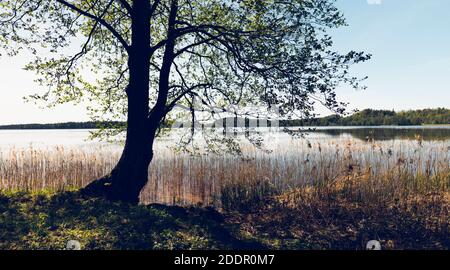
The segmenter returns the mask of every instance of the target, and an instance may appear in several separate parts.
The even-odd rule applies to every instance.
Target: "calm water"
[[[450,125],[444,126],[419,126],[397,127],[320,127],[311,129],[303,128],[288,128],[295,134],[304,134],[304,138],[315,141],[326,140],[341,138],[353,138],[364,141],[412,140],[433,141],[450,144]],[[11,147],[49,147],[58,145],[69,146],[91,146],[101,144],[101,142],[89,140],[89,130],[0,130],[0,148]],[[276,139],[279,143],[292,136],[285,133],[266,128],[262,130],[267,141]],[[169,141],[174,140],[174,136],[162,140]]]
[[[90,134],[88,130],[80,130],[73,129],[69,130],[0,130],[0,147],[4,148],[7,147],[26,147],[30,146],[37,147],[41,147],[61,145],[68,146],[86,146],[100,143],[98,142],[88,140]]]

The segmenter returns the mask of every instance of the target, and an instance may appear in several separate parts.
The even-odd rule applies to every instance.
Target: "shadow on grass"
[[[255,211],[244,213],[236,212],[228,217],[229,222],[233,221],[240,226],[241,235],[251,235],[260,242],[265,244],[271,249],[295,249],[358,250],[365,249],[366,243],[370,240],[377,240],[381,242],[383,249],[434,250],[450,250],[450,236],[449,201],[446,195],[417,195],[403,199],[376,203],[346,198],[340,194],[333,194],[309,196],[304,189],[290,194],[284,194],[266,203]]]
[[[64,249],[68,240],[76,240],[80,242],[83,249],[263,249],[265,246],[249,241],[242,241],[233,236],[233,228],[225,224],[223,216],[212,208],[189,208],[173,207],[161,205],[135,206],[119,203],[112,203],[100,199],[84,198],[72,191],[55,195],[31,195],[27,193],[20,193],[0,194],[0,249]]]
[[[380,240],[383,249],[450,249],[449,200],[448,194],[417,195],[375,203],[377,200],[359,200],[356,196],[336,191],[322,192],[300,189],[279,195],[272,195],[255,204],[248,203],[246,209],[230,210],[219,213],[214,208],[182,207],[160,205],[136,206],[83,197],[74,192],[59,193],[55,195],[31,195],[27,193],[0,193],[0,249],[64,249],[68,240],[76,240],[80,242],[83,249],[345,249],[349,250],[364,249],[368,240]]]

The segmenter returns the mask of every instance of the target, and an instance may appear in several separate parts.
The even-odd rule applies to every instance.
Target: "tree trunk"
[[[175,23],[178,10],[178,0],[172,0],[168,22],[168,32],[163,59],[163,63],[159,72],[158,97],[153,109],[149,113],[149,82],[150,60],[150,17],[149,13],[150,7],[148,0],[134,0],[133,4],[132,27],[132,45],[129,51],[129,58],[128,63],[130,76],[127,91],[128,104],[127,133],[125,147],[118,163],[109,175],[95,181],[83,189],[82,193],[93,196],[103,196],[111,200],[116,200],[134,203],[138,203],[140,192],[148,181],[148,168],[153,156],[153,144],[159,124],[166,112],[166,104],[168,96],[170,70],[175,56],[174,52],[176,35]]]
[[[139,202],[139,196],[140,192],[147,182],[149,166],[153,156],[153,144],[157,129],[157,123],[149,123],[148,116],[148,91],[143,91],[148,86],[148,82],[130,80],[130,83],[127,90],[128,96],[128,106],[127,131],[125,145],[120,159],[115,167],[110,174],[92,183],[83,189],[83,193],[94,196],[103,196],[111,200],[117,201],[117,200],[135,203]],[[130,72],[130,77],[142,77]],[[147,92],[147,96],[141,94]]]
[[[103,196],[110,200],[134,203],[138,203],[140,192],[148,181],[148,169],[153,156],[153,144],[160,119],[156,119],[150,123],[149,118],[149,77],[150,63],[149,59],[150,55],[149,50],[150,43],[149,10],[150,10],[149,1],[145,0],[133,1],[132,30],[132,44],[129,49],[129,57],[128,61],[129,73],[129,83],[126,90],[128,103],[127,124],[127,131],[125,145],[123,152],[119,161],[110,174],[91,183],[82,190],[82,193],[92,196]]]

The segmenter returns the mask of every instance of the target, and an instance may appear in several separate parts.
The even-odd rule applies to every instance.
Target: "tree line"
[[[396,111],[366,109],[348,116],[333,115],[319,118],[315,118],[304,120],[291,120],[283,121],[279,124],[282,126],[371,126],[394,125],[402,126],[415,125],[427,125],[450,124],[450,109],[442,108],[433,109],[413,110],[394,112]]]
[[[28,124],[20,124],[4,125],[0,126],[0,129],[4,130],[27,129],[94,129],[125,124],[122,122],[102,122],[88,121],[86,122],[76,122],[54,123],[50,123],[40,124],[36,123]]]
[[[413,110],[394,112],[396,111],[366,109],[348,116],[333,115],[329,116],[304,120],[299,119],[287,120],[282,120],[277,123],[281,126],[371,126],[394,125],[402,126],[413,125],[441,125],[450,124],[450,109],[442,108],[433,109]],[[92,129],[114,127],[121,125],[125,125],[125,122],[115,121],[89,121],[87,122],[71,122],[43,124],[27,124],[5,125],[0,126],[0,129],[6,130],[17,129]],[[240,123],[245,123],[245,126],[249,126],[251,119],[246,118],[244,119],[234,119],[234,126],[243,125]],[[273,121],[267,120],[263,126],[273,126]],[[219,122],[224,124],[230,121],[223,120],[218,122],[213,126],[220,127]],[[169,123],[165,123],[164,127],[169,127]],[[261,122],[266,119],[258,119]]]

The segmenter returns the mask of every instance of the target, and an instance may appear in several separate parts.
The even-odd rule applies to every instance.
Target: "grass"
[[[135,206],[119,203],[111,203],[101,199],[83,198],[76,192],[67,192],[52,194],[33,194],[22,192],[0,193],[0,249],[64,249],[68,240],[76,240],[80,242],[83,249],[353,249],[363,249],[368,240],[376,239],[382,243],[383,249],[450,249],[449,215],[450,205],[450,194],[441,194],[417,195],[377,204],[367,204],[349,196],[344,189],[330,187],[326,192],[309,188],[295,190],[278,195],[270,195],[259,199],[264,203],[253,204],[252,210],[219,210],[209,207],[189,207],[167,206],[156,204]]]
[[[450,149],[447,142],[424,141],[419,138],[415,141],[366,142],[344,138],[324,142],[320,139],[315,141],[297,140],[282,142],[270,153],[258,151],[250,146],[244,146],[244,157],[207,155],[192,156],[176,153],[159,145],[150,169],[149,183],[141,195],[141,205],[134,206],[81,197],[76,190],[110,170],[120,155],[119,149],[98,146],[92,149],[59,148],[53,149],[12,149],[0,151],[0,249],[63,249],[68,240],[79,240],[83,249],[363,249],[368,240],[379,239],[384,249],[450,249],[450,211]]]
[[[249,248],[255,245],[250,242],[234,239],[224,227],[223,217],[217,212],[211,208],[193,208],[169,207],[161,205],[135,206],[119,203],[112,203],[99,199],[90,199],[81,197],[75,192],[68,192],[53,194],[34,194],[19,192],[0,194],[0,249],[64,249],[67,241],[76,240],[80,242],[83,249],[224,249]]]
[[[381,242],[383,249],[441,249],[448,250],[450,246],[450,231],[449,222],[450,198],[448,193],[419,195],[411,194],[405,197],[399,197],[388,200],[381,198],[377,200],[364,200],[356,194],[352,194],[343,186],[338,185],[322,189],[308,188],[302,188],[267,198],[264,203],[251,209],[232,211],[229,217],[239,227],[240,234],[248,237],[245,239],[256,239],[271,249],[341,249],[352,250],[363,249],[367,242],[374,239]]]

